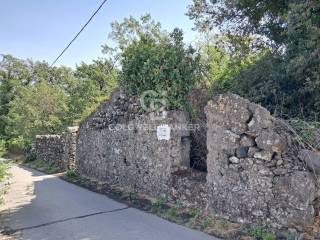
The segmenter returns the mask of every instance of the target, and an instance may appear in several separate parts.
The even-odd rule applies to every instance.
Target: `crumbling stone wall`
[[[200,130],[189,124],[190,118],[185,111],[173,110],[157,114],[143,111],[137,97],[117,91],[80,125],[79,129],[71,128],[65,136],[37,136],[36,147],[37,158],[52,163],[56,163],[67,169],[75,169],[79,175],[99,181],[117,185],[130,191],[146,193],[155,197],[163,196],[172,201],[196,208],[210,211],[214,214],[236,222],[255,223],[279,228],[286,227],[302,230],[314,222],[314,217],[320,210],[318,185],[316,176],[320,171],[320,154],[306,149],[296,139],[284,121],[272,117],[268,111],[260,106],[233,94],[220,95],[209,101],[205,108],[205,115],[194,123],[206,122],[206,127],[201,129],[199,134],[189,132]],[[191,135],[193,140],[200,139],[197,147],[207,145],[207,151],[197,151],[201,163],[208,172],[200,171],[190,168],[190,153]],[[170,138],[166,140],[158,137],[158,127],[165,126],[170,127]],[[206,161],[199,154],[201,152],[206,155]],[[202,133],[206,129],[206,134]]]
[[[49,164],[53,164],[58,166],[63,169],[64,169],[65,165],[64,156],[64,152],[65,140],[64,136],[60,135],[37,135],[36,138],[35,143],[35,147],[36,159],[43,161],[44,161]]]
[[[295,140],[280,120],[273,118],[267,110],[236,95],[229,94],[219,96],[208,102],[206,109],[208,133],[207,131],[207,139],[208,154],[207,161],[208,167],[207,181],[209,200],[209,208],[217,215],[239,222],[260,223],[277,227],[291,227],[302,229],[313,222],[314,212],[313,202],[316,196],[316,184],[314,176],[305,167],[304,163],[298,159],[295,144]]]
[[[113,184],[117,184],[130,190],[147,193],[153,196],[168,195],[170,191],[171,172],[177,167],[182,166],[189,166],[189,151],[190,145],[189,132],[187,128],[188,120],[187,114],[183,111],[173,111],[163,112],[161,116],[157,116],[153,113],[148,113],[144,112],[140,105],[139,99],[116,91],[108,101],[102,104],[98,110],[81,124],[78,135],[77,144],[77,172],[84,176]],[[159,140],[157,136],[158,127],[162,125],[166,125],[170,127],[170,140]]]

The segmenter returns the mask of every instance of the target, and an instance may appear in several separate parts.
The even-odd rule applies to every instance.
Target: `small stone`
[[[285,151],[286,147],[286,145],[284,141],[279,134],[276,133],[272,131],[264,131],[259,134],[255,140],[257,144],[257,146],[261,149],[278,153],[281,153]]]
[[[277,161],[276,165],[279,166],[283,164],[283,160],[281,159]]]
[[[229,158],[229,161],[234,164],[238,164],[240,162],[239,158],[238,158],[234,156],[233,156]]]
[[[286,169],[282,168],[277,168],[273,170],[273,173],[276,175],[280,175],[278,176],[282,175],[285,175],[288,171]]]
[[[246,147],[251,147],[255,145],[255,142],[253,138],[249,136],[245,135],[243,137],[242,135],[240,142],[241,146]]]
[[[257,152],[254,154],[254,158],[263,159],[261,160],[270,161],[272,160],[273,153],[266,151],[260,151],[262,152]]]
[[[256,147],[250,147],[247,153],[248,157],[252,157],[250,158],[254,157],[254,155],[255,153],[261,151]]]
[[[241,147],[237,148],[236,152],[236,156],[239,158],[243,158],[247,157],[248,149],[250,148],[246,147]]]

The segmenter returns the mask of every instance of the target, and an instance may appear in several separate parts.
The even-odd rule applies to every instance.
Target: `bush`
[[[122,52],[122,71],[120,79],[120,86],[132,94],[139,95],[143,94],[145,91],[152,90],[158,93],[165,93],[165,97],[167,101],[168,107],[174,108],[178,108],[185,105],[185,98],[189,91],[193,88],[200,76],[200,56],[191,48],[186,49],[183,43],[183,33],[177,29],[171,33],[170,37],[159,40],[147,35],[142,35],[139,40],[134,41]]]
[[[8,168],[8,164],[3,162],[0,162],[0,182],[4,180],[4,179],[7,175],[8,174],[7,172]]]
[[[0,140],[0,157],[1,157],[6,154],[6,150],[7,152],[6,148],[6,144],[5,140]]]
[[[73,178],[77,178],[78,175],[77,174],[74,170],[68,170],[66,173],[66,175],[67,177],[72,179]]]
[[[250,235],[253,237],[258,240],[275,240],[276,238],[275,234],[262,227],[258,226],[257,226],[252,229],[251,228]]]
[[[26,140],[21,136],[14,138],[9,140],[7,144],[8,146],[8,151],[14,153],[23,153],[31,144],[31,142]]]

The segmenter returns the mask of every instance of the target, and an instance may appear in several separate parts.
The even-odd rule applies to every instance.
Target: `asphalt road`
[[[5,197],[5,203],[0,209],[1,213],[7,217],[2,224],[1,229],[5,227],[10,229],[14,232],[17,239],[30,240],[98,240],[166,240],[211,240],[217,239],[203,233],[180,226],[136,209],[130,208],[107,197],[87,190],[64,181],[54,176],[45,174],[32,170],[17,166],[13,166],[10,171],[12,175],[10,188],[8,193]]]

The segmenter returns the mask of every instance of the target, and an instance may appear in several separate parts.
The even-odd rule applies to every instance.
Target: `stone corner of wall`
[[[317,190],[314,176],[298,156],[298,152],[303,148],[296,140],[285,121],[273,117],[268,110],[257,104],[252,103],[234,94],[226,94],[217,96],[209,101],[205,109],[207,120],[208,174],[207,178],[211,199],[211,205],[218,214],[242,222],[260,222],[264,224],[279,227],[291,227],[302,229],[312,222],[314,217],[314,202]]]

